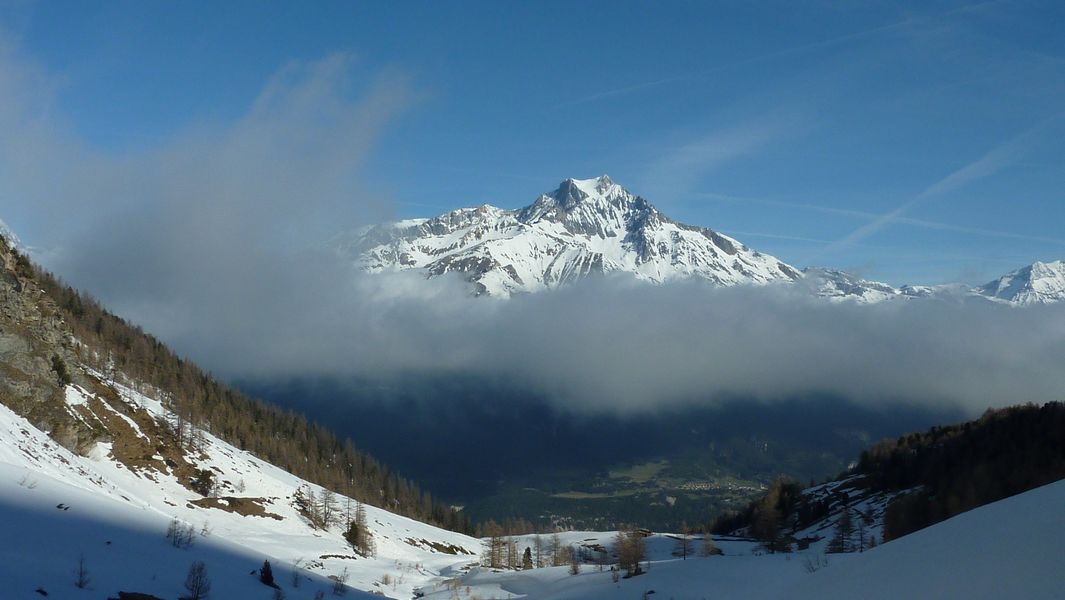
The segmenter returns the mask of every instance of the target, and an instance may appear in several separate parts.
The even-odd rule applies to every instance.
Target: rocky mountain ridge
[[[654,284],[694,276],[721,285],[762,284],[800,280],[801,272],[777,259],[751,249],[736,240],[712,230],[678,223],[665,216],[646,200],[629,192],[605,175],[594,179],[564,181],[555,191],[542,195],[523,209],[507,210],[488,205],[456,210],[431,219],[416,219],[370,227],[342,241],[341,248],[360,268],[370,272],[421,269],[429,278],[456,272],[472,285],[474,293],[502,296],[548,289],[594,276],[624,273]]]
[[[693,277],[721,286],[805,283],[815,295],[832,301],[879,302],[898,299],[972,296],[1015,305],[1046,304],[1065,300],[1065,264],[1061,261],[1032,264],[975,289],[961,284],[893,286],[829,268],[807,268],[801,270],[712,229],[684,224],[668,218],[643,197],[633,194],[605,175],[592,179],[568,179],[524,208],[509,210],[485,204],[475,208],[461,208],[429,219],[412,219],[373,226],[344,237],[338,245],[340,253],[366,272],[422,271],[428,279],[455,273],[469,284],[472,294],[498,296],[544,291],[591,277],[626,275],[654,285]]]

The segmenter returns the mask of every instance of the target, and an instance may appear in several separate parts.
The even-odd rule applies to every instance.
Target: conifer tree
[[[260,581],[264,584],[272,587],[276,587],[272,570],[269,560],[265,560],[260,570]]]
[[[350,523],[347,530],[344,535],[353,548],[361,554],[368,557],[375,555],[375,545],[372,534],[369,529],[367,516],[365,508],[362,503],[356,503],[354,518]]]
[[[828,546],[827,551],[831,553],[844,553],[853,551],[852,542],[852,538],[854,531],[853,521],[851,516],[851,512],[848,507],[844,507],[837,524],[835,532]]]

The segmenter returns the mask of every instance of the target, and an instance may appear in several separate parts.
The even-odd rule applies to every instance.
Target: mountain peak
[[[993,299],[1018,304],[1044,304],[1065,300],[1065,261],[1058,260],[1050,262],[1037,261],[1029,265],[1011,272],[978,288],[977,292]]]
[[[802,285],[821,298],[873,303],[898,299],[975,296],[1010,305],[1065,303],[1065,261],[1035,262],[976,289],[966,285],[904,286],[900,288],[831,269],[811,268],[801,272],[774,257],[753,250],[738,241],[710,229],[672,221],[641,196],[634,195],[606,175],[588,179],[565,178],[556,190],[543,194],[524,208],[509,210],[488,206],[458,209],[430,219],[417,219],[371,227],[341,245],[359,267],[370,272],[421,269],[427,278],[453,273],[468,281],[476,294],[504,296],[553,288],[588,277],[620,272],[651,284],[692,277],[722,286],[805,281]]]
[[[1049,262],[1035,261],[1030,267],[1033,276],[1037,276],[1051,274],[1055,274],[1065,272],[1065,261],[1059,260]]]
[[[598,177],[589,179],[581,179],[569,178],[563,181],[555,192],[544,195],[554,200],[565,210],[570,210],[574,207],[588,200],[605,199],[622,193],[628,194],[622,187],[618,185],[608,176],[604,174]]]
[[[580,179],[568,178],[563,184],[569,183],[589,195],[601,195],[606,193],[612,188],[617,185],[608,175],[604,174],[598,177],[589,179]]]
[[[770,256],[753,251],[737,241],[707,229],[673,222],[643,199],[624,189],[605,174],[591,179],[565,179],[555,191],[539,196],[532,204],[516,210],[500,210],[472,220],[461,209],[402,230],[382,226],[361,235],[347,247],[366,271],[422,269],[428,278],[456,272],[474,285],[478,294],[504,295],[548,289],[581,279],[613,273],[624,273],[641,280],[658,283],[674,279],[696,277],[720,285],[757,284],[795,280],[801,276],[795,269]]]

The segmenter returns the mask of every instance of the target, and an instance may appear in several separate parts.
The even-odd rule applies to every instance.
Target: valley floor
[[[719,540],[717,544],[725,553],[721,556],[676,558],[671,555],[675,542],[667,536],[655,535],[647,541],[651,564],[648,573],[613,583],[611,573],[586,564],[579,575],[570,575],[568,566],[505,573],[479,567],[463,577],[457,593],[439,585],[425,589],[427,598],[505,598],[590,600],[656,598],[663,600],[700,600],[712,598],[820,599],[975,598],[1065,598],[1065,480],[960,515],[949,520],[862,553],[823,555],[823,542],[806,551],[787,554],[764,555],[752,541]],[[563,541],[571,544],[609,542],[612,536],[605,533],[563,533]]]

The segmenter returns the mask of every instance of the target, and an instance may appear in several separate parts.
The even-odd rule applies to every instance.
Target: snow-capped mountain
[[[1037,262],[1009,273],[976,289],[977,293],[992,299],[1019,305],[1048,304],[1065,300],[1065,261],[1058,260],[1050,263]]]
[[[760,284],[801,279],[800,271],[771,256],[754,251],[738,241],[712,230],[678,223],[665,216],[644,198],[634,195],[604,175],[594,179],[567,179],[554,191],[515,211],[487,205],[456,210],[431,219],[415,219],[371,227],[342,242],[342,248],[361,268],[373,272],[420,269],[429,277],[457,272],[475,287],[474,292],[503,296],[551,288],[591,276],[624,272],[644,281],[659,283],[679,278],[698,277],[719,285]]]
[[[588,277],[623,273],[650,284],[694,277],[722,286],[801,282],[815,295],[829,300],[868,303],[915,298],[977,296],[1015,305],[1049,303],[1065,300],[1065,262],[1035,263],[976,289],[959,284],[896,287],[830,268],[807,268],[802,271],[712,229],[679,223],[664,215],[645,199],[633,194],[604,175],[593,179],[568,179],[524,208],[509,210],[485,204],[475,208],[461,208],[430,219],[411,219],[369,227],[341,239],[338,245],[341,253],[367,272],[422,271],[428,279],[455,273],[471,284],[473,293],[500,296],[550,289]]]
[[[845,300],[866,303],[874,303],[911,295],[906,291],[898,289],[888,284],[864,279],[842,271],[831,269],[814,267],[802,269],[805,282],[817,296],[831,300]]]
[[[977,291],[963,284],[917,285],[905,285],[897,288],[886,283],[864,279],[844,271],[818,267],[803,268],[804,282],[816,296],[832,301],[865,303],[870,304],[901,299],[932,298],[960,298],[974,296],[982,297]]]

